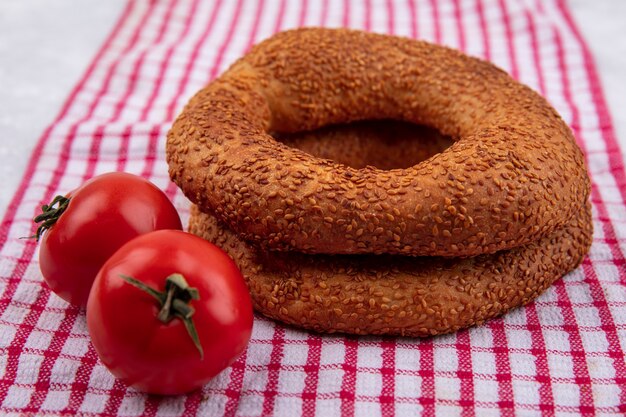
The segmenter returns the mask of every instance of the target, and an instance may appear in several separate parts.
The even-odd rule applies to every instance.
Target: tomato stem
[[[42,205],[42,213],[36,216],[33,220],[36,223],[41,223],[38,228],[35,235],[34,235],[29,238],[36,238],[37,242],[41,238],[42,234],[53,226],[67,208],[71,199],[61,195],[57,195],[48,205]],[[54,206],[58,204],[58,207]]]
[[[202,360],[204,355],[202,346],[194,323],[192,317],[196,310],[189,304],[191,300],[199,300],[199,293],[197,289],[188,285],[183,275],[176,273],[166,277],[165,292],[159,291],[132,277],[121,274],[120,277],[133,286],[149,294],[159,302],[160,308],[157,318],[163,323],[167,324],[176,317],[180,319],[184,322],[185,327],[195,346],[199,352]]]
[[[174,286],[170,286],[169,290],[167,291],[165,301],[162,305],[157,317],[160,321],[164,323],[168,323],[172,318],[171,311],[172,301],[175,291],[176,293],[176,289]]]

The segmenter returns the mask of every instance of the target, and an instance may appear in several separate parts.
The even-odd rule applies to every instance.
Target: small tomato
[[[139,235],[161,229],[182,229],[181,221],[176,210],[165,194],[153,184],[143,178],[127,173],[116,172],[96,176],[65,196],[57,196],[51,204],[42,207],[42,213],[35,218],[35,222],[40,223],[36,237],[41,239],[39,258],[42,275],[52,291],[67,301],[82,306],[86,305],[91,286],[100,268],[109,257],[125,243]]]
[[[90,294],[87,309],[87,323],[93,344],[101,360],[115,376],[142,391],[165,395],[185,393],[200,387],[233,362],[245,348],[251,335],[253,317],[251,300],[244,279],[232,259],[218,247],[194,235],[178,231],[167,230],[154,232],[137,237],[120,248],[104,265],[97,276]]]

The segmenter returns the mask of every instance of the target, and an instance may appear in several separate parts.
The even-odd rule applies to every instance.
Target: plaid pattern
[[[562,0],[401,0],[288,1],[284,0],[176,0],[142,1],[129,1],[112,32],[36,147],[20,188],[6,214],[0,230],[0,414],[164,415],[416,415],[503,416],[526,415],[620,415],[626,412],[626,267],[626,182],[622,159],[590,53]],[[88,339],[84,313],[51,294],[41,280],[34,241],[17,239],[33,233],[32,218],[41,204],[98,174],[119,169],[143,175],[165,190],[186,218],[189,204],[168,180],[163,152],[167,127],[189,97],[255,43],[276,31],[305,25],[344,26],[419,38],[446,44],[490,60],[547,97],[573,129],[586,155],[593,182],[592,198],[595,233],[592,251],[581,267],[558,282],[534,303],[477,328],[426,340],[332,336],[322,336],[292,329],[257,316],[251,342],[245,354],[204,388],[187,396],[164,398],[147,396],[116,382],[99,361]]]

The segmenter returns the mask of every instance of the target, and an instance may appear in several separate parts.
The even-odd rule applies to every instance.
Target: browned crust
[[[410,123],[388,120],[371,120],[339,125],[327,126],[318,130],[286,134],[276,134],[276,139],[290,147],[297,148],[315,157],[326,159],[357,169],[371,166],[384,170],[409,167],[427,159],[434,155],[443,151],[454,143],[452,139],[442,135],[434,129]]]
[[[494,254],[462,259],[431,257],[416,258],[394,255],[311,255],[260,250],[240,240],[233,232],[219,225],[215,217],[201,212],[193,205],[189,228],[191,232],[220,246],[234,259],[248,283],[255,309],[266,316],[294,325],[322,332],[340,332],[358,334],[390,334],[420,337],[450,332],[482,322],[533,300],[556,280],[577,266],[589,249],[592,232],[590,206],[587,205],[562,228],[551,235],[524,246]]]
[[[467,256],[517,247],[551,235],[584,208],[590,189],[582,155],[568,128],[545,100],[492,65],[450,49],[408,39],[347,30],[303,29],[280,33],[257,46],[191,100],[168,134],[167,151],[171,177],[194,203],[211,212],[241,237],[274,249],[318,253],[394,253],[418,255]],[[442,153],[409,168],[386,171],[370,167],[358,169],[315,157],[277,142],[267,132],[286,132],[316,128],[327,124],[374,118],[389,118],[430,125],[458,141]]]

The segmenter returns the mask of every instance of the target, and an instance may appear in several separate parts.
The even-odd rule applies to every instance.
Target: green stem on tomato
[[[48,205],[42,205],[42,213],[36,216],[33,220],[36,223],[41,223],[38,228],[35,235],[34,235],[29,238],[35,238],[38,242],[43,233],[54,225],[69,205],[70,200],[71,199],[61,195],[57,195]],[[58,207],[54,206],[58,204]]]
[[[170,286],[169,290],[167,290],[165,300],[157,316],[160,321],[164,323],[168,323],[172,319],[171,310],[173,298],[176,291],[176,287]]]
[[[133,286],[149,294],[159,302],[160,308],[157,318],[163,323],[167,324],[176,317],[180,319],[184,322],[185,327],[195,346],[199,352],[202,360],[204,355],[202,346],[194,323],[192,317],[196,310],[189,304],[191,300],[199,300],[199,293],[197,289],[189,286],[182,274],[172,274],[166,278],[165,292],[159,291],[132,277],[120,274],[120,277]]]

